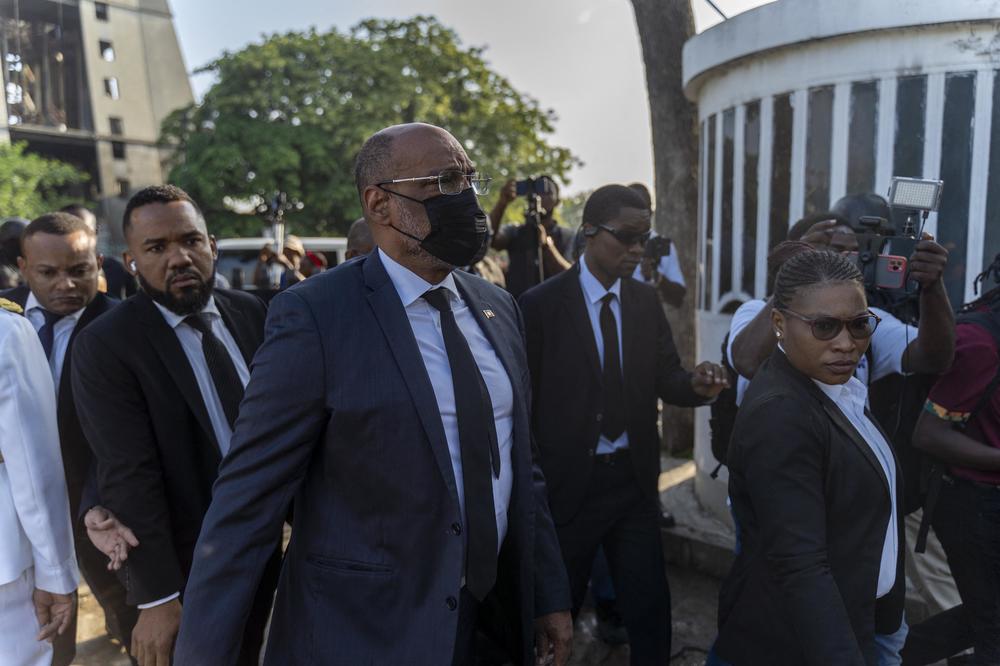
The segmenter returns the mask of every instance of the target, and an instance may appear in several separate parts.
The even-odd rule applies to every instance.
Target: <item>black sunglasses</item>
[[[652,231],[641,232],[627,231],[616,229],[603,224],[596,225],[598,230],[602,230],[610,234],[620,243],[626,247],[630,247],[636,243],[644,247],[651,237]]]
[[[842,319],[830,316],[823,316],[811,318],[787,309],[779,309],[784,313],[795,317],[809,324],[813,335],[817,340],[828,341],[837,337],[845,326],[850,336],[854,339],[861,340],[871,338],[881,320],[878,316],[870,312],[860,316],[848,319]]]

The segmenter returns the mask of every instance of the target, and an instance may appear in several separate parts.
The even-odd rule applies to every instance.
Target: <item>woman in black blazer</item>
[[[719,635],[710,663],[771,666],[812,664],[877,666],[880,662],[874,634],[890,635],[902,628],[904,542],[895,502],[901,487],[900,473],[888,442],[865,408],[867,388],[853,374],[879,321],[867,307],[860,271],[846,257],[828,252],[805,252],[786,261],[775,283],[773,323],[779,346],[753,379],[740,410],[728,454],[731,504],[743,545],[720,594]]]

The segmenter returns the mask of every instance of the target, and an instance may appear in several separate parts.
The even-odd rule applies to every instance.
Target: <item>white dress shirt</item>
[[[886,311],[873,307],[869,309],[882,320],[871,338],[871,352],[873,368],[869,370],[867,354],[861,357],[855,375],[866,386],[888,375],[902,372],[902,360],[905,349],[918,335],[917,329],[904,323]],[[766,305],[766,300],[754,299],[742,304],[733,315],[730,326],[727,353],[729,363],[733,368],[733,341],[750,323]],[[741,375],[738,379],[736,404],[740,405],[750,381]]]
[[[230,427],[219,397],[205,357],[201,342],[202,334],[183,321],[189,315],[179,315],[158,303],[153,302],[177,337],[194,374],[207,411],[222,457],[228,453],[233,432]],[[207,316],[214,334],[224,345],[233,361],[241,383],[245,388],[249,380],[250,373],[239,347],[223,321],[213,296],[202,310],[202,314]],[[142,611],[179,598],[179,591],[162,599],[136,606]]]
[[[48,364],[50,368],[56,392],[59,390],[63,367],[69,341],[80,318],[86,308],[81,309],[60,319],[53,327],[53,344]],[[43,308],[31,291],[25,305],[25,315],[31,323],[37,333],[45,323]]]
[[[867,386],[856,377],[852,377],[843,385],[830,385],[814,380],[815,384],[833,401],[862,437],[870,448],[879,462],[888,481],[891,501],[891,515],[887,527],[882,551],[877,588],[876,597],[882,597],[891,590],[896,580],[898,552],[898,516],[895,459],[891,448],[879,429],[865,413],[868,395]]]
[[[579,262],[580,270],[580,281],[595,343],[602,370],[604,363],[604,345],[600,322],[600,312],[603,306],[602,300],[606,294],[610,293],[614,295],[610,305],[616,323],[618,342],[619,366],[624,370],[624,364],[622,354],[622,322],[621,299],[621,279],[617,279],[607,290],[590,271],[584,255]],[[613,442],[602,434],[599,439],[596,451],[598,455],[609,454],[620,449],[626,448],[629,444],[627,429]]]
[[[229,451],[232,432],[216,388],[202,348],[201,333],[184,323],[185,315],[178,315],[160,304],[154,303],[169,326],[173,329],[190,364],[205,404],[222,457]],[[223,321],[213,295],[201,312],[211,323],[212,331],[226,348],[234,364],[240,380],[245,389],[249,380],[250,372],[238,345]]]
[[[513,481],[511,450],[513,435],[513,391],[509,377],[499,358],[457,288],[453,275],[449,274],[439,285],[432,285],[395,261],[379,249],[379,256],[404,308],[432,385],[444,429],[457,488],[462,520],[466,521],[463,475],[457,414],[453,382],[438,311],[422,299],[423,293],[441,286],[446,289],[456,322],[467,342],[489,392],[492,403],[501,463],[499,478],[491,478],[498,536],[498,552],[507,531],[509,506]]]
[[[31,324],[24,317],[0,310],[0,459],[0,571],[0,586],[15,580],[33,566],[36,587],[53,593],[68,594],[77,588],[79,577],[75,556],[67,493],[57,428],[55,391],[43,349]]]

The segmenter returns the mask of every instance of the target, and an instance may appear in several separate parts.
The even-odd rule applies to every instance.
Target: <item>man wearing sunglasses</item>
[[[632,664],[666,664],[670,657],[671,630],[669,590],[664,569],[657,488],[660,438],[657,429],[657,400],[685,407],[702,405],[726,387],[722,367],[703,362],[692,374],[682,367],[656,289],[631,277],[642,258],[650,233],[650,211],[638,193],[622,185],[608,185],[595,190],[584,206],[583,221],[586,246],[580,261],[570,270],[530,290],[521,297],[533,389],[533,427],[549,489],[549,499],[570,581],[574,611],[580,611],[597,546],[603,546],[631,647]]]

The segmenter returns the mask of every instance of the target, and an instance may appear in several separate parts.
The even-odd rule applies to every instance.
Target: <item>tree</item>
[[[26,143],[0,144],[0,217],[18,216],[31,219],[59,208],[70,201],[63,193],[67,187],[87,180],[87,176],[71,165],[26,152]]]
[[[218,80],[200,102],[174,113],[163,122],[163,142],[175,148],[170,180],[188,191],[206,209],[216,233],[254,233],[260,224],[254,220],[230,214],[223,206],[224,197],[242,198],[282,191],[305,204],[303,211],[288,215],[289,228],[296,233],[342,234],[361,211],[353,181],[353,159],[364,140],[378,129],[397,123],[422,121],[446,127],[462,141],[477,167],[501,182],[511,173],[546,172],[563,178],[578,161],[567,148],[550,145],[544,137],[552,133],[555,114],[519,91],[484,62],[484,48],[463,46],[455,33],[430,16],[419,16],[406,20],[366,19],[343,34],[335,29],[273,35],[236,53],[226,53],[202,69],[216,73]]]
[[[697,118],[694,105],[685,98],[682,85],[682,50],[685,43],[694,33],[694,23],[690,0],[632,0],[643,53],[649,98],[654,155],[656,214],[655,224],[658,232],[670,237],[677,247],[688,290],[683,306],[677,316],[671,317],[675,340],[687,367],[692,367],[697,344],[694,319],[696,274],[695,269],[698,255],[697,194]],[[676,424],[671,433],[675,443],[685,448],[693,442],[693,418],[689,410],[672,409],[664,414],[664,422]]]

